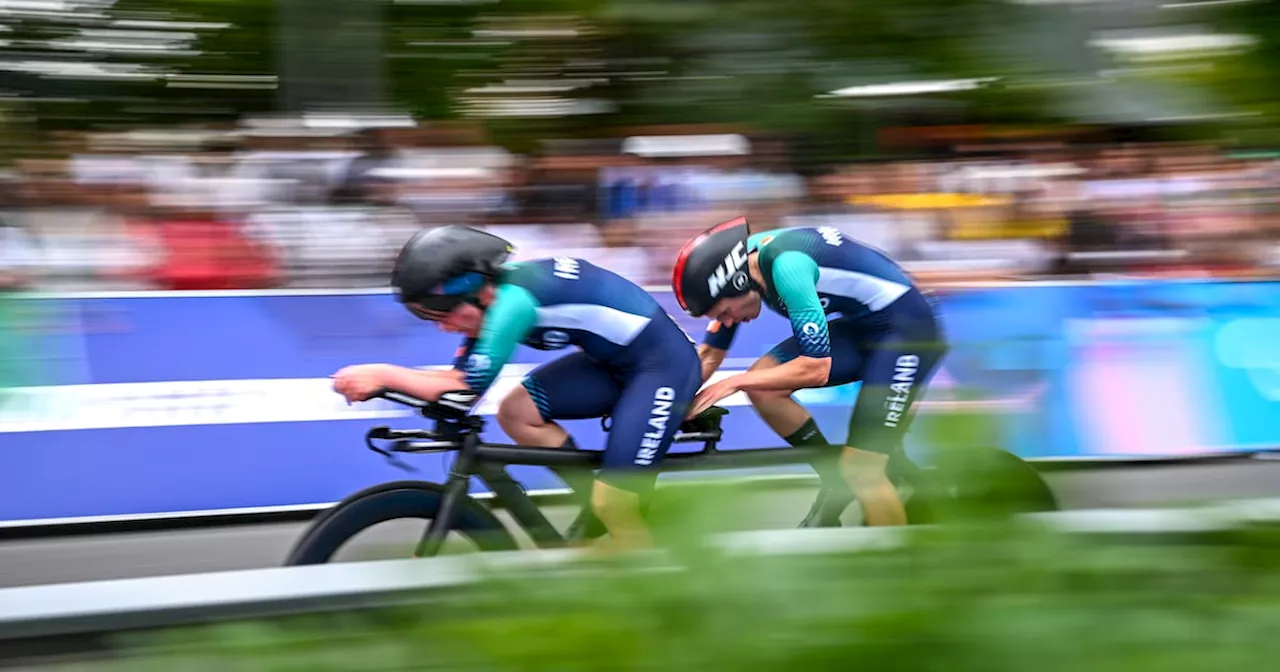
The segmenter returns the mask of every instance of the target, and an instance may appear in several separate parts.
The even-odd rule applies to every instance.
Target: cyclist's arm
[[[701,366],[701,380],[704,383],[718,370],[726,356],[726,351],[711,347],[704,343],[698,346],[697,351]]]
[[[390,365],[383,374],[383,385],[392,390],[426,401],[438,401],[443,394],[451,391],[462,390],[466,387],[461,376],[454,371],[422,370]]]
[[[399,367],[391,375],[389,387],[415,397],[436,402],[442,394],[449,391],[467,389],[465,379],[461,372],[478,342],[478,337],[467,337],[455,352],[451,370],[434,370],[406,369]]]
[[[536,325],[538,302],[528,290],[516,285],[501,285],[498,290],[493,303],[488,307],[478,340],[465,362],[456,369],[465,387],[480,397],[487,392],[513,353],[517,345],[522,342]]]
[[[725,327],[720,322],[712,320],[708,326],[702,344],[698,346],[697,350],[701,365],[702,380],[704,384],[720,367],[732,342],[737,326]]]
[[[517,346],[536,325],[537,300],[526,290],[520,286],[504,285],[498,289],[493,303],[487,308],[480,334],[464,357],[460,355],[455,361],[455,369],[448,371],[425,372],[408,369],[396,371],[388,381],[388,387],[425,400],[434,401],[446,392],[461,390],[472,392],[478,400],[495,381]]]
[[[789,315],[794,336],[799,346],[800,356],[779,366],[746,372],[734,378],[735,386],[741,390],[790,390],[819,387],[827,383],[831,367],[831,350],[827,319],[817,292],[818,266],[812,258],[798,251],[786,251],[773,260],[772,275],[773,285]]]

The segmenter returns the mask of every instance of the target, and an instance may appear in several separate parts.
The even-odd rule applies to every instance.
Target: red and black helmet
[[[672,285],[676,300],[687,313],[695,317],[704,316],[720,299],[741,296],[754,288],[747,266],[749,228],[745,217],[740,217],[712,227],[686,243],[679,252],[673,268]]]

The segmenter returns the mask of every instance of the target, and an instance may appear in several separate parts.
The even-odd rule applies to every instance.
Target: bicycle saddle
[[[679,430],[682,433],[698,433],[719,431],[721,424],[722,418],[729,413],[728,409],[717,406],[712,406],[693,418],[687,420],[682,423]]]
[[[721,424],[721,419],[729,413],[728,409],[717,406],[712,406],[693,418],[686,420],[680,424],[679,433],[689,434],[719,431]],[[611,416],[607,415],[600,418],[601,428],[608,432],[611,427]]]

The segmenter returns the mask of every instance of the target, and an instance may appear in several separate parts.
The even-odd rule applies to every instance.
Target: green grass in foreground
[[[587,572],[541,571],[493,575],[481,584],[412,607],[177,630],[135,645],[137,656],[118,665],[121,670],[467,670],[571,672],[577,670],[875,670],[1011,671],[1166,672],[1271,669],[1280,653],[1280,533],[1270,530],[1241,531],[1162,544],[1068,536],[1026,526],[990,523],[938,529],[913,529],[906,545],[881,551],[781,557],[728,557],[705,544],[706,533],[735,508],[740,492],[712,488],[715,500],[666,509],[700,514],[657,520],[681,571],[643,571],[648,560],[585,563]]]

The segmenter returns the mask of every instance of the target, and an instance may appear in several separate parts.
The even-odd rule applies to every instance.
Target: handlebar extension
[[[426,417],[441,420],[466,418],[479,396],[468,390],[455,390],[446,392],[436,401],[428,401],[411,396],[405,393],[389,389],[384,389],[373,396],[417,409]]]
[[[390,401],[418,409],[426,413],[431,403],[393,390],[385,389],[374,396]]]
[[[470,412],[480,396],[468,390],[455,390],[446,392],[436,401],[423,400],[395,390],[385,389],[373,396],[414,408],[425,418],[452,425],[455,434],[460,429],[480,430],[483,420]],[[442,435],[450,432],[440,431]]]
[[[367,433],[367,438],[377,440],[432,440],[438,438],[438,434],[431,430],[414,429],[406,430],[397,430],[384,426],[371,428]]]
[[[436,430],[393,430],[387,427],[375,427],[367,432],[366,441],[368,448],[385,456],[394,463],[397,463],[391,452],[373,446],[373,440],[387,440],[401,442],[417,440],[445,443],[459,439],[463,434],[479,431],[483,426],[483,418],[470,412],[479,396],[467,390],[450,391],[444,394],[435,402],[423,400],[395,390],[385,389],[374,396],[416,409],[423,417],[436,421]],[[706,442],[719,441],[722,437],[721,420],[730,411],[718,406],[712,406],[693,418],[683,421],[674,439],[677,442]],[[608,432],[609,415],[601,418],[601,428]]]

